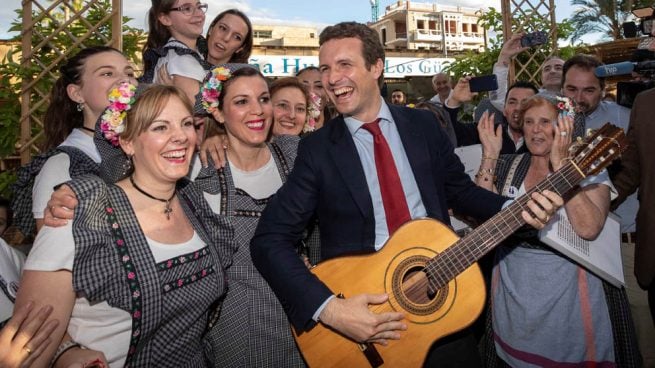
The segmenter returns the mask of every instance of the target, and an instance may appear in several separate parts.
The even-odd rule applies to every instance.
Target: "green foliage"
[[[0,65],[0,73],[3,77],[0,80],[0,157],[5,157],[15,152],[15,145],[18,140],[20,129],[19,121],[20,115],[20,106],[19,102],[20,86],[11,81],[15,81],[18,76],[16,72],[19,70],[18,65],[13,59],[13,55],[10,51]]]
[[[456,57],[456,61],[447,66],[445,70],[457,79],[465,75],[484,75],[492,73],[493,65],[497,60],[503,44],[502,14],[492,6],[488,11],[479,15],[478,24],[487,30],[490,35],[486,51],[481,53],[469,51],[462,55]],[[513,19],[512,29],[519,31],[532,32],[536,30],[550,30],[550,21],[534,12],[525,17]],[[540,46],[536,51],[530,50],[517,55],[517,59],[523,63],[527,62],[530,52],[537,52],[537,63],[529,66],[528,71],[534,74],[541,63],[553,51],[550,44]],[[568,39],[574,30],[572,23],[566,20],[557,24],[557,41]],[[564,58],[570,57],[577,52],[577,47],[567,46],[558,49],[558,54]]]
[[[73,0],[71,5],[77,9],[90,6],[85,12],[83,20],[76,20],[67,25],[64,32],[55,32],[67,20],[61,7],[49,12],[53,19],[46,17],[33,26],[32,46],[40,45],[43,39],[53,36],[51,40],[42,47],[34,50],[35,55],[33,60],[38,60],[43,65],[50,65],[60,57],[63,50],[80,49],[84,47],[109,44],[112,36],[111,23],[102,24],[81,45],[74,45],[73,37],[78,38],[87,33],[91,25],[96,25],[111,12],[111,0],[103,0],[91,3],[87,1]],[[15,153],[15,144],[19,141],[20,123],[20,89],[22,80],[36,80],[35,89],[42,93],[31,93],[31,106],[35,106],[46,97],[58,76],[59,65],[65,62],[64,57],[52,71],[39,78],[43,70],[34,61],[31,67],[21,66],[15,55],[10,52],[0,66],[0,137],[0,159]],[[140,44],[145,41],[146,35],[143,30],[126,25],[132,18],[123,17],[123,54],[136,65],[140,65]],[[0,174],[0,194],[7,195],[9,183],[15,180],[13,172],[7,172]],[[22,9],[15,10],[17,17],[9,31],[20,33],[22,29]],[[48,105],[43,103],[37,110],[35,115],[42,116]],[[41,130],[37,123],[32,126],[32,136],[36,136]],[[17,35],[13,41],[19,41],[21,36]],[[37,13],[33,13],[33,17],[38,17]],[[77,52],[73,50],[69,55]]]
[[[607,41],[620,39],[624,38],[621,32],[621,25],[632,18],[631,11],[634,9],[653,6],[655,0],[571,0],[571,4],[576,8],[570,20],[574,27],[574,29],[571,36],[572,40],[578,40],[583,36],[590,33],[601,33],[603,39]]]
[[[11,171],[0,172],[0,197],[7,198],[11,198],[11,193],[10,186],[15,182],[16,178],[15,173]]]

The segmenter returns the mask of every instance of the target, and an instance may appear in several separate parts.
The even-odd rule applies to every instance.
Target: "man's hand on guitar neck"
[[[387,340],[396,340],[400,339],[400,331],[407,330],[407,325],[402,322],[404,315],[401,313],[393,312],[375,313],[368,308],[370,304],[375,311],[375,306],[385,303],[389,297],[385,294],[370,295],[368,294],[360,294],[347,299],[337,298],[331,299],[320,314],[319,320],[326,325],[340,332],[353,340],[360,342],[369,342],[387,345]]]

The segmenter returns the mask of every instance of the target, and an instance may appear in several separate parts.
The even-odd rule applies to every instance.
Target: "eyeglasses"
[[[196,10],[197,10],[203,13],[206,13],[208,9],[208,4],[200,3],[199,3],[195,5],[191,4],[185,4],[181,6],[173,8],[170,8],[169,11],[180,11],[183,15],[188,16],[190,16],[194,14]]]
[[[292,106],[286,103],[282,102],[275,104],[274,107],[279,109],[289,114],[290,114],[292,110]],[[302,106],[299,106],[294,109],[296,114],[305,114],[306,112],[306,107]]]

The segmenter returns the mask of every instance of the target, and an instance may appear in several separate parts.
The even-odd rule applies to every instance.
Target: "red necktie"
[[[379,119],[369,123],[363,124],[362,128],[370,132],[374,138],[374,154],[378,178],[388,229],[390,235],[401,225],[405,222],[411,219],[405,196],[395,163],[389,146],[380,129],[379,124]]]

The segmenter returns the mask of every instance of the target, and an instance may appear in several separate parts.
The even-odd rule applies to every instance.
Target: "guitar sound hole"
[[[428,288],[428,282],[427,275],[423,271],[423,267],[418,267],[418,266],[410,269],[405,273],[402,282],[402,287],[403,293],[407,299],[416,304],[425,304],[429,303],[434,295],[429,295]]]
[[[448,284],[436,291],[436,295],[430,295],[428,292],[428,279],[424,270],[425,264],[431,259],[424,256],[412,256],[403,260],[397,267],[393,274],[393,278],[392,285],[397,301],[404,310],[416,315],[429,315],[442,307],[446,300],[449,288]]]

